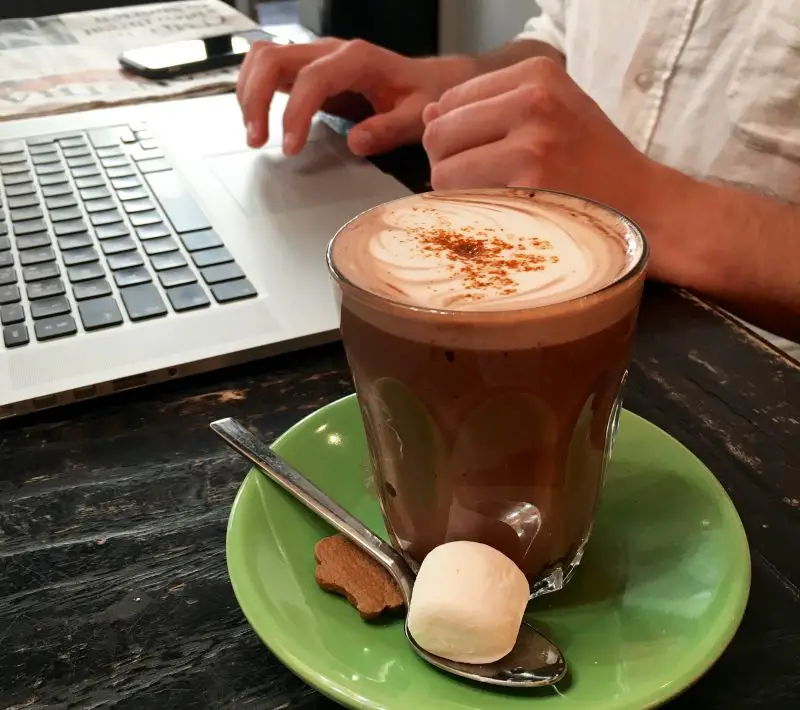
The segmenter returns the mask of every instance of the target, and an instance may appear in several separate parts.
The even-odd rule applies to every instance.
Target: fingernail
[[[426,125],[436,118],[438,117],[438,103],[430,103],[424,108],[422,116],[423,122]]]
[[[289,132],[284,135],[283,148],[283,152],[287,155],[293,155],[299,150],[299,137],[293,133]]]
[[[352,152],[358,155],[364,155],[370,153],[372,142],[372,136],[367,132],[363,130],[353,130],[350,134],[348,140]]]
[[[254,123],[248,122],[246,126],[247,139],[248,145],[253,146],[255,145],[256,127]]]

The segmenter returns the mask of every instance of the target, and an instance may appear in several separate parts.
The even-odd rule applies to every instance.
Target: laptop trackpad
[[[208,164],[215,176],[250,218],[261,216],[268,218],[282,213],[313,209],[340,203],[363,203],[364,208],[402,194],[402,189],[397,182],[365,161],[333,147],[326,140],[318,140],[307,145],[298,156],[286,157],[279,146],[252,151],[208,157]]]

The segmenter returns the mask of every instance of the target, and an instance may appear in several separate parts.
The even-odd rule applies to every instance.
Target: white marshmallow
[[[428,652],[453,661],[477,664],[494,662],[506,656],[514,646],[530,594],[528,580],[513,561],[494,548],[476,542],[458,541],[444,544],[431,551],[423,561],[414,585],[408,616],[409,630],[416,642]]]

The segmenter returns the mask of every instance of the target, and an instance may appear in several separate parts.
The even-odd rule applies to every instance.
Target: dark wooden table
[[[307,413],[353,391],[341,346],[332,345],[0,424],[0,708],[293,708],[316,709],[336,707],[281,666],[248,627],[236,603],[226,572],[224,546],[226,519],[246,466],[207,430],[209,420],[235,415],[271,440]],[[735,502],[750,537],[753,565],[752,594],[743,624],[725,655],[699,683],[668,706],[677,710],[800,709],[800,367],[694,297],[652,285],[646,292],[626,405],[684,442],[715,472]],[[407,158],[401,153],[386,165],[396,170]]]

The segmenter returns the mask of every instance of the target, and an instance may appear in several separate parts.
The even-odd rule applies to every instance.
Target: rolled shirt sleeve
[[[527,21],[522,32],[516,36],[515,40],[533,39],[546,43],[565,55],[565,30],[566,0],[536,0],[542,11],[538,16],[532,18]]]

